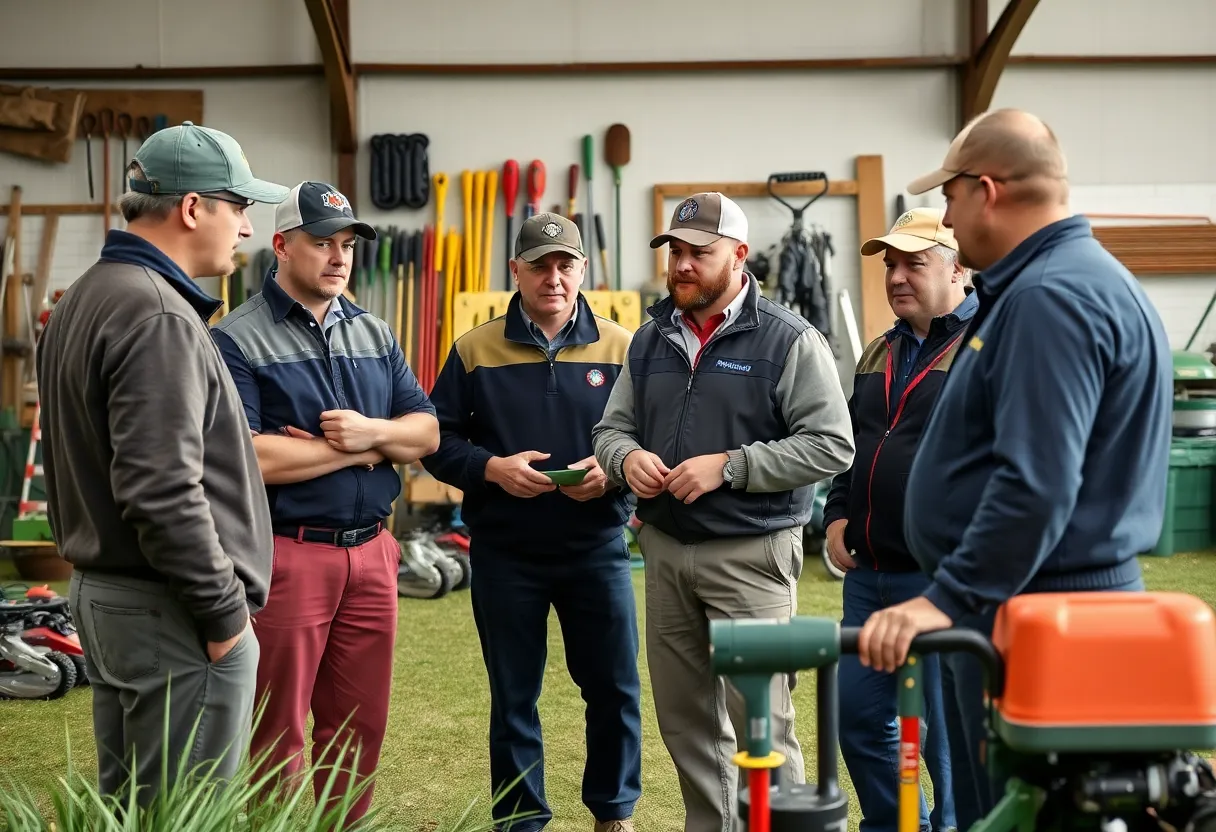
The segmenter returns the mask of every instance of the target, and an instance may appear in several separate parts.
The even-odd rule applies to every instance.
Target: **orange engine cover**
[[[1004,693],[994,704],[1003,721],[1028,727],[1153,726],[1216,726],[1216,616],[1212,608],[1194,596],[1173,592],[1079,592],[1031,594],[1015,597],[1001,607],[996,617],[993,640],[1006,665]]]

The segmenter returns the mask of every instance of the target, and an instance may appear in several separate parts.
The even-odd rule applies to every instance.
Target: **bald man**
[[[1162,322],[1136,279],[1093,238],[1087,219],[1070,212],[1066,160],[1053,132],[1035,116],[1016,110],[1000,110],[978,116],[953,140],[941,168],[914,181],[907,190],[916,195],[941,186],[947,205],[943,223],[953,229],[963,264],[982,273],[974,277],[978,307],[922,439],[907,482],[904,522],[909,551],[932,580],[921,597],[875,612],[863,626],[858,646],[862,663],[887,672],[899,667],[915,634],[953,626],[973,628],[990,635],[997,606],[1013,596],[1026,592],[1144,590],[1137,555],[1154,547],[1163,524],[1172,422],[1172,359]],[[971,657],[956,653],[942,662],[958,828],[966,829],[993,809],[1004,788],[983,775],[984,712],[980,669]]]

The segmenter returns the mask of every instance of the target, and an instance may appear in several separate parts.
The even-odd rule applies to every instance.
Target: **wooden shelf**
[[[1134,275],[1216,275],[1216,224],[1181,225],[1093,226],[1093,233],[1096,239]]]

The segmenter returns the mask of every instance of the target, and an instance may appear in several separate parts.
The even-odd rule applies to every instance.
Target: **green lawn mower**
[[[988,816],[964,832],[1075,832],[1216,832],[1216,780],[1210,762],[1193,752],[1216,750],[1216,614],[1202,599],[1176,592],[1033,593],[1012,599],[1000,608],[991,640],[977,631],[955,628],[918,636],[900,673],[900,832],[919,832],[919,733],[922,702],[919,657],[930,653],[969,652],[985,667],[988,715],[987,772],[1005,795]],[[859,628],[843,628],[830,618],[800,616],[789,619],[719,620],[710,623],[713,672],[728,677],[746,699],[749,734],[734,761],[749,777],[739,790],[740,832],[844,832],[849,803],[837,780],[838,703],[836,673],[839,656],[856,652]],[[769,693],[772,675],[812,669],[817,671],[818,784],[774,783],[770,773],[785,761],[772,747]]]

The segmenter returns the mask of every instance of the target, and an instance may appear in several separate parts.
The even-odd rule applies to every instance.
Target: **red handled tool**
[[[530,217],[541,211],[540,202],[544,193],[546,182],[546,170],[544,164],[539,160],[534,160],[529,166],[527,183],[528,203],[525,216]]]
[[[514,254],[513,228],[519,184],[519,166],[517,160],[509,159],[504,164],[502,172],[502,183],[506,213],[505,235],[506,239],[506,286],[510,291],[512,278],[510,267],[510,262]]]

